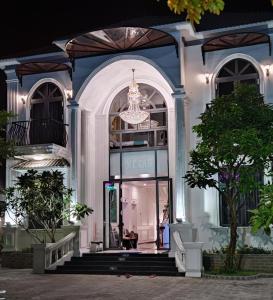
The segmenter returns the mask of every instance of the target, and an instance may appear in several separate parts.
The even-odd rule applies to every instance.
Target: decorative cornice
[[[6,82],[7,84],[14,83],[19,83],[19,80],[16,78],[12,78],[14,79],[7,79]]]
[[[177,86],[175,89],[174,93],[172,93],[173,98],[175,99],[179,99],[183,98],[183,100],[186,96],[185,89],[184,91],[184,86]]]
[[[79,107],[79,103],[77,101],[73,100],[71,100],[67,106],[68,109],[78,109]]]

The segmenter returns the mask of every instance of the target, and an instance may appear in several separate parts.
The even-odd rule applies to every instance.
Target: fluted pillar
[[[6,72],[7,77],[6,81],[7,85],[7,111],[10,112],[15,113],[13,114],[18,115],[18,92],[19,82],[18,78],[17,78],[14,70],[10,70]],[[16,116],[15,119],[17,118]]]
[[[80,193],[80,173],[81,175],[80,168],[81,146],[81,113],[79,105],[76,101],[72,100],[68,106],[67,106],[70,111],[69,116],[69,141],[68,141],[71,154],[71,161],[70,176],[71,180],[70,185],[73,190],[73,202],[81,202]]]
[[[186,213],[187,209],[186,210],[185,189],[185,181],[183,177],[185,174],[186,166],[185,168],[186,163],[186,159],[185,130],[184,107],[184,101],[186,97],[183,86],[178,86],[172,96],[174,97],[175,103],[175,109],[176,129],[175,131],[176,135],[176,139],[175,172],[175,187],[174,191],[176,218],[186,221],[187,217]]]

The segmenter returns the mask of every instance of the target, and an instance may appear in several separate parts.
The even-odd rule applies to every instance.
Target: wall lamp
[[[206,84],[209,84],[210,80],[210,74],[209,73],[205,73],[204,75]]]
[[[27,95],[18,95],[18,101],[19,101],[23,102],[21,103],[25,105],[27,100]]]
[[[266,65],[265,68],[265,72],[267,77],[269,77],[270,73],[270,65]]]
[[[65,92],[66,97],[67,101],[71,101],[73,96],[73,90],[70,90],[66,89]]]

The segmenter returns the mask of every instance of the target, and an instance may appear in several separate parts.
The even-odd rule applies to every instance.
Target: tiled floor
[[[168,299],[173,300],[258,300],[273,300],[273,279],[263,279],[243,281],[205,279],[194,279],[179,277],[157,277],[153,276],[149,277],[135,276],[121,276],[69,275],[33,275],[30,270],[20,270],[0,269],[0,289],[7,289],[6,300],[61,300],[66,299],[87,300],[101,300],[105,299],[114,300],[164,300]]]

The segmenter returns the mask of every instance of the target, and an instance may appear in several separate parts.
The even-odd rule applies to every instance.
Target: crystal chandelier
[[[146,111],[140,109],[140,105],[142,97],[141,93],[139,92],[139,88],[137,83],[135,81],[134,77],[134,73],[135,69],[132,69],[133,75],[133,79],[130,85],[129,84],[128,100],[129,106],[127,110],[120,113],[119,115],[121,119],[130,124],[137,124],[141,123],[147,119],[149,115],[150,114]]]

